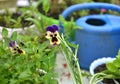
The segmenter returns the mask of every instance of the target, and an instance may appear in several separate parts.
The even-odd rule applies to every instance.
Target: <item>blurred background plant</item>
[[[33,16],[31,16],[28,14],[24,12],[25,13],[23,13],[19,11],[17,10],[19,9],[10,9],[6,8],[6,10],[5,8],[3,13],[1,10],[0,15],[0,26],[10,28],[23,28],[31,26],[33,23],[29,21],[26,20],[26,18],[31,17],[33,18]]]
[[[81,0],[48,0],[46,1],[42,0],[44,1],[40,0],[36,0],[42,2],[42,5],[41,2],[38,6],[38,10],[43,14],[49,17],[51,17],[55,19],[59,19],[59,15],[68,7],[75,4],[78,4],[92,2],[102,2],[115,4],[119,5],[120,1],[118,0],[83,0],[85,1]],[[69,16],[68,15],[67,20],[70,20],[71,17],[75,18],[73,19],[75,20],[79,18],[80,17],[90,14],[96,14],[97,13],[98,14],[102,11],[100,10],[94,9],[96,10],[85,10],[77,11],[73,13]],[[110,12],[108,13],[112,13],[114,12]],[[47,11],[46,9],[47,6]],[[48,2],[50,3],[47,3]]]

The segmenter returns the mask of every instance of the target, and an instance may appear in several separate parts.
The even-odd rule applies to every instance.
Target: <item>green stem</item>
[[[76,83],[75,79],[74,74],[70,65],[69,60],[68,60],[66,55],[62,49],[61,47],[61,49],[63,54],[65,58],[66,62],[68,66],[68,68],[72,77],[74,84],[76,84]]]
[[[77,44],[77,49],[75,51],[75,55],[74,56],[77,68],[77,69],[79,73],[79,78],[81,79],[80,84],[83,84],[82,78],[82,74],[80,68],[77,57],[78,46]]]
[[[73,66],[70,64],[71,62],[68,58],[67,60],[67,56],[66,53],[62,50],[64,49],[61,49],[63,53],[68,66],[68,68],[70,72],[73,79],[74,84],[83,84],[82,79],[82,77],[80,67],[76,56],[77,56],[78,45],[76,51],[75,50],[75,55],[72,50],[66,42],[62,33],[62,38],[60,38],[62,42],[61,45],[63,42],[63,47],[64,45],[66,49],[67,47],[69,55],[71,55],[71,53],[77,66],[77,70],[79,77],[78,77],[80,80],[80,82],[76,79],[77,75],[75,78],[74,69],[72,69],[72,66],[74,68],[74,64]],[[71,66],[70,67],[70,65],[71,65]]]

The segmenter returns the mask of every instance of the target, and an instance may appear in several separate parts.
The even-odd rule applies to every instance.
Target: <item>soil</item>
[[[107,69],[105,64],[103,64],[99,66],[93,71],[96,73],[100,72]],[[115,84],[113,80],[111,79],[104,79],[102,82],[105,84]],[[120,83],[120,79],[114,79],[117,81]]]
[[[18,20],[20,16],[21,18],[19,29],[20,28],[28,27],[33,24],[33,22],[25,20],[26,19],[25,16],[26,15],[22,16],[22,13],[14,12],[16,13],[8,14],[6,13],[0,14],[0,26],[6,27],[9,28],[16,28],[15,23],[16,25],[16,23],[12,21],[12,19],[16,21],[17,21],[18,24]],[[32,17],[32,16],[31,15],[31,17]],[[8,19],[5,19],[6,18]]]

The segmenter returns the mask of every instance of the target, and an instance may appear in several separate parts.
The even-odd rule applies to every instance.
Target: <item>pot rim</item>
[[[111,61],[115,60],[115,58],[107,57],[102,57],[104,58],[99,58],[93,61],[91,64],[89,68],[89,71],[91,75],[94,75],[94,69],[98,66],[103,64],[107,62],[113,62]]]

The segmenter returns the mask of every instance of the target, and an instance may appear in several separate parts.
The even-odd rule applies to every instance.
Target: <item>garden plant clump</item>
[[[12,12],[12,9],[5,9],[3,13],[2,11],[0,14],[0,26],[10,28],[23,28],[31,26],[33,23],[31,21],[25,20],[29,17],[33,18],[33,16],[26,13],[23,13],[16,8],[17,9],[13,9],[16,10]]]
[[[77,46],[76,46],[65,41],[63,34],[59,36],[58,30],[58,26],[54,25],[50,26],[48,26],[46,30],[46,39],[47,37],[50,41],[50,45],[48,41],[44,41],[43,43],[39,42],[39,38],[40,39],[38,35],[36,35],[35,31],[32,29],[24,35],[18,34],[16,33],[18,32],[14,32],[10,38],[6,37],[8,36],[8,31],[4,28],[3,27],[2,34],[4,40],[5,41],[1,40],[0,45],[1,45],[0,50],[1,51],[0,56],[0,63],[1,61],[0,67],[1,65],[0,72],[1,70],[0,77],[1,78],[0,81],[2,83],[8,83],[12,84],[19,83],[27,83],[34,84],[32,83],[43,84],[56,84],[58,83],[56,79],[57,75],[55,72],[53,72],[55,65],[56,52],[59,51],[58,48],[59,46],[62,51],[67,63],[74,82],[76,84],[82,84],[82,82],[81,73],[80,69],[76,56],[77,51],[76,50],[74,54],[73,52],[69,46],[71,46],[77,49]],[[73,66],[72,61],[76,61],[75,62]],[[77,80],[80,79],[81,79],[81,80]],[[31,34],[33,35],[30,35]]]
[[[33,32],[29,32],[29,36],[28,34],[24,35],[17,34],[17,32],[14,32],[10,38],[7,37],[7,30],[4,28],[2,31],[2,36],[3,34],[4,43],[1,39],[0,46],[1,44],[0,51],[0,71],[0,82],[3,84],[16,84],[21,83],[25,84],[27,83],[32,84],[36,83],[37,84],[57,84],[57,80],[54,78],[58,76],[57,75],[53,70],[55,66],[55,62],[56,54],[55,56],[56,48],[57,47],[53,47],[51,48],[47,42],[40,43],[39,40],[39,36],[35,35],[35,33]],[[32,33],[32,35],[30,35],[30,33]]]

